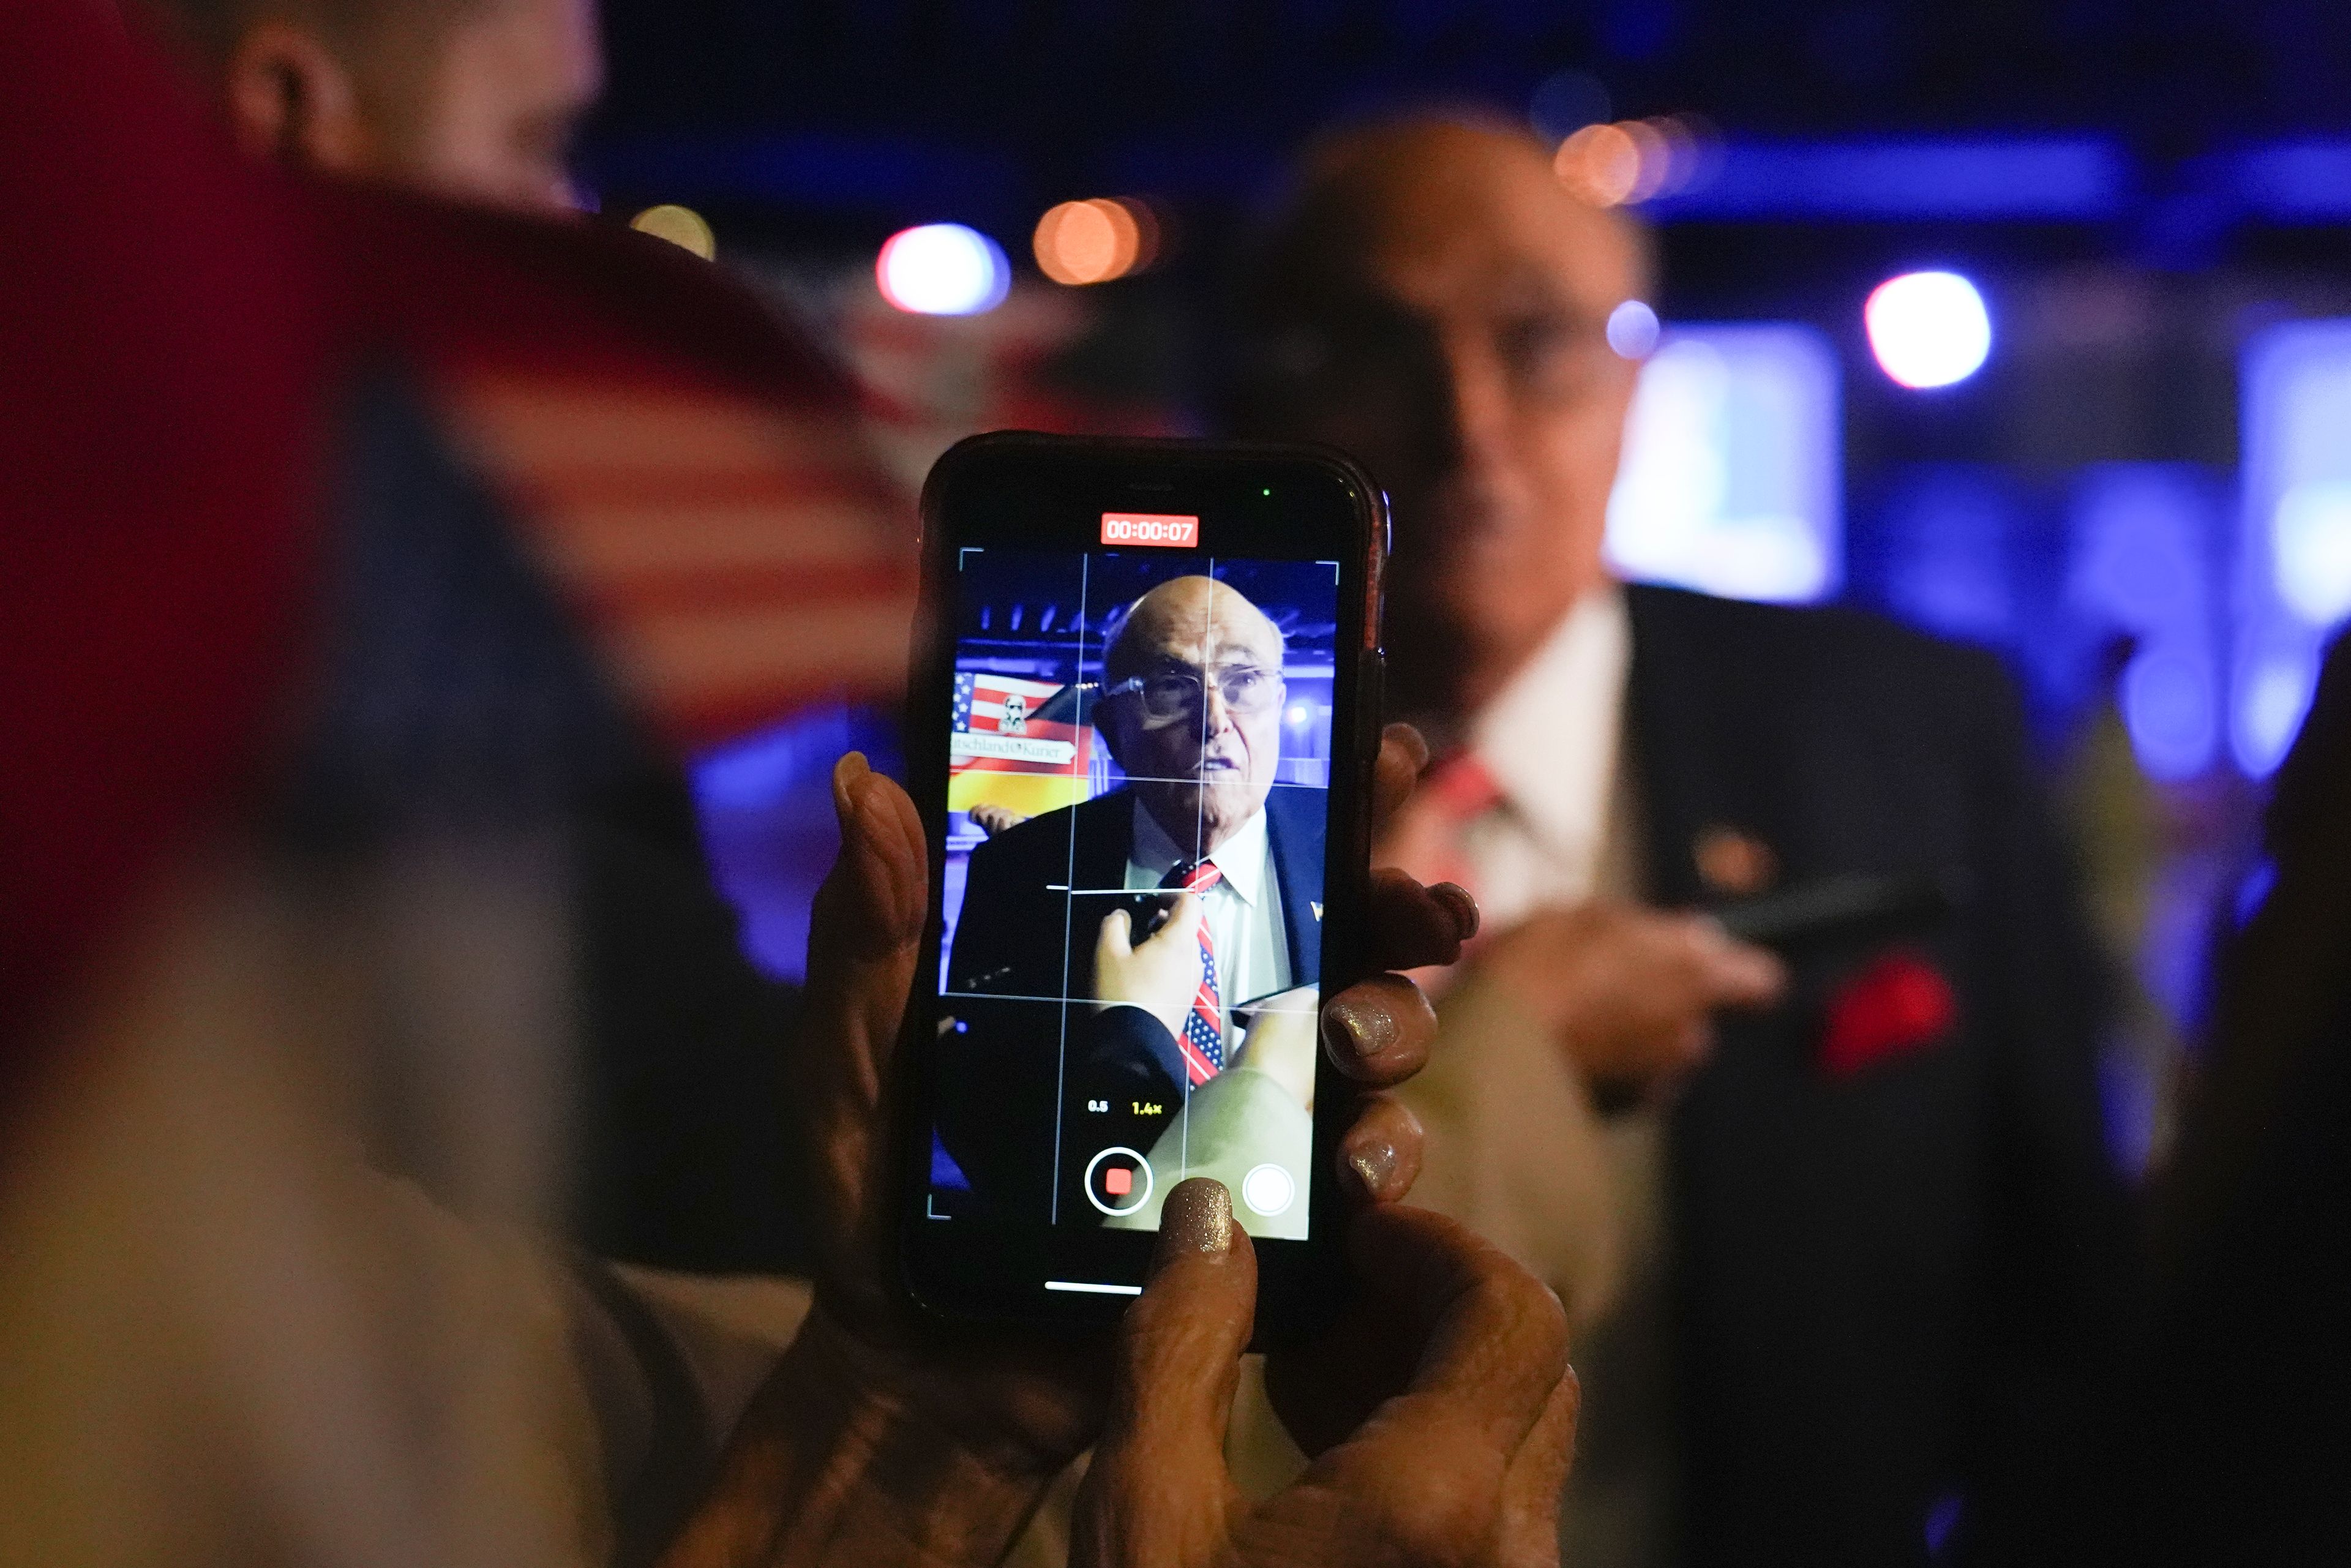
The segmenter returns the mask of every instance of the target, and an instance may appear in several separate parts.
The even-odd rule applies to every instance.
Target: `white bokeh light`
[[[2273,527],[2273,577],[2279,596],[2286,606],[2313,626],[2328,627],[2351,614],[2351,485],[2341,481],[2319,481],[2296,486],[2285,491],[2277,503]]]
[[[1932,271],[1907,274],[1886,281],[1872,293],[1865,308],[1865,323],[1874,355],[1888,378],[1914,391],[1951,386],[1976,373],[1989,357],[1992,340],[1991,323],[1982,296],[1971,281],[1955,273]]]
[[[934,315],[970,315],[988,311],[1002,301],[1009,288],[1010,268],[1003,251],[987,236],[959,224],[933,224],[900,231],[883,245],[876,265],[877,284],[884,298],[895,308],[912,313]]]
[[[1807,327],[1752,324],[1676,327],[1642,364],[1608,517],[1606,557],[1617,572],[1631,580],[1670,583],[1730,598],[1784,602],[1812,601],[1833,591],[1840,571],[1841,506],[1837,364],[1830,344]]]
[[[1611,349],[1621,358],[1635,361],[1646,359],[1656,348],[1661,331],[1661,324],[1653,308],[1639,299],[1628,299],[1619,304],[1607,319],[1606,334]]]

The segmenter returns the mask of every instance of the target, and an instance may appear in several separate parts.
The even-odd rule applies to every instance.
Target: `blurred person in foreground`
[[[461,451],[371,366],[386,340],[351,313],[449,279],[350,279],[354,259],[320,235],[309,191],[236,167],[177,107],[159,71],[88,10],[28,6],[0,13],[0,54],[26,64],[0,114],[0,194],[58,214],[37,246],[0,248],[0,284],[37,303],[0,368],[12,571],[0,591],[0,706],[19,760],[0,785],[0,1563],[500,1563],[995,1561],[1052,1475],[1098,1431],[1101,1459],[1080,1504],[1081,1562],[1323,1563],[1450,1560],[1464,1549],[1541,1562],[1574,1416],[1558,1303],[1521,1270],[1445,1220],[1393,1211],[1418,1153],[1409,1115],[1374,1095],[1349,1135],[1364,1304],[1308,1357],[1291,1421],[1326,1449],[1310,1483],[1259,1507],[1234,1499],[1216,1448],[1253,1298],[1252,1253],[1213,1183],[1175,1194],[1152,1282],[1113,1347],[1009,1345],[929,1333],[890,1293],[884,1106],[927,899],[922,835],[905,794],[850,757],[832,779],[844,846],[814,914],[809,1013],[795,1055],[818,1171],[818,1294],[810,1319],[733,1429],[715,1482],[653,1536],[617,1540],[608,1511],[633,1464],[664,1460],[663,1353],[534,1241],[532,1196],[559,1153],[538,1124],[567,1063],[566,884],[547,831],[596,779],[632,672],[611,645],[591,651]],[[1419,1064],[1433,1021],[1408,982],[1389,976],[1332,998],[1324,1040],[1343,1069],[1379,1085]],[[1460,909],[1390,876],[1374,918],[1399,965],[1444,961],[1458,948]],[[541,247],[641,290],[665,279],[580,235],[540,235]],[[379,239],[421,229],[423,253],[480,236],[409,208],[377,215]],[[575,294],[566,340],[618,364],[624,337]],[[1395,737],[1382,768],[1391,801],[1416,770],[1411,740]],[[581,1374],[635,1355],[649,1371],[632,1391]],[[386,1176],[370,1156],[405,1143],[430,1176]],[[748,333],[754,323],[703,283],[697,303]]]
[[[2095,972],[2027,761],[2012,695],[1991,661],[1846,612],[1765,607],[1613,581],[1601,549],[1637,366],[1610,349],[1611,313],[1653,293],[1648,248],[1633,222],[1572,195],[1544,149],[1514,128],[1421,118],[1333,135],[1310,154],[1246,276],[1236,413],[1245,434],[1325,440],[1363,458],[1389,491],[1395,518],[1386,634],[1391,709],[1427,731],[1440,758],[1384,843],[1390,862],[1468,886],[1488,923],[1440,1002],[1447,1054],[1410,1094],[1430,1134],[1423,1199],[1487,1232],[1561,1290],[1575,1322],[1587,1413],[1562,1537],[1569,1559],[1591,1564],[1912,1563],[1949,1535],[1993,1535],[2053,1447],[2073,1442],[2110,1326],[2128,1237],[2102,1143],[2091,1051],[2097,1031]],[[1969,895],[1959,918],[1918,940],[1817,949],[1788,962],[1729,941],[1698,908],[1851,872],[1956,874]]]
[[[2216,966],[2215,1005],[2183,1110],[2177,1156],[2155,1182],[2153,1287],[2123,1396],[2109,1414],[2082,1480],[2061,1494],[2018,1559],[2046,1564],[2246,1564],[2264,1568],[2351,1561],[2351,639],[2339,638],[2328,654],[2307,720],[2274,780],[2262,845],[2272,878],[2257,909],[2222,945]]]
[[[684,770],[669,758],[648,756],[570,822],[582,892],[577,943],[587,1052],[577,1114],[581,1160],[572,1200],[581,1240],[600,1251],[642,1262],[705,1270],[805,1273],[807,1195],[766,1111],[785,1093],[772,1044],[793,1026],[798,991],[762,974],[743,953],[737,911],[716,883]],[[603,70],[594,0],[137,0],[156,18],[240,147],[260,160],[340,180],[378,183],[499,210],[561,216],[578,208],[568,164],[575,130],[600,93]],[[643,514],[620,523],[650,538]]]
[[[160,16],[192,61],[241,146],[252,155],[324,173],[385,179],[438,193],[521,210],[566,211],[577,206],[568,164],[574,131],[601,91],[602,66],[594,0],[138,0]]]

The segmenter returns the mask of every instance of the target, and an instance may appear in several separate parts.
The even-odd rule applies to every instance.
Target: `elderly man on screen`
[[[1191,575],[1158,585],[1134,602],[1110,640],[1095,721],[1128,782],[1099,798],[1009,827],[975,850],[947,979],[966,1015],[986,1016],[981,996],[1058,1008],[1063,998],[1095,1004],[1082,1019],[1067,1080],[1092,1101],[1160,1107],[1115,1130],[1144,1141],[1166,1133],[1190,1093],[1244,1063],[1283,1089],[1301,1130],[1311,1096],[1313,985],[1320,970],[1324,791],[1279,786],[1283,643],[1280,629],[1240,592],[1213,579]],[[970,1030],[942,1140],[980,1191],[1010,1202],[1050,1181],[1051,1130],[1008,1103],[1062,1079],[1061,1060],[1015,1063],[1002,1053],[1040,1039],[1060,1056],[1059,1029]],[[1172,902],[1127,896],[1172,893]]]

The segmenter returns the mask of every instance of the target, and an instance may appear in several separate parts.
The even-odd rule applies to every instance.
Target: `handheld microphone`
[[[1948,920],[1959,906],[1954,873],[1845,873],[1829,876],[1792,888],[1714,906],[1710,912],[1730,936],[1747,943],[1783,950],[1836,942],[1864,942],[1927,933]]]

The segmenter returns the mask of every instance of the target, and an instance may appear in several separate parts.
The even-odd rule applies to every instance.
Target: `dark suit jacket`
[[[1828,998],[1878,951],[1848,948],[1802,957],[1790,1002],[1765,1017],[1723,1020],[1716,1051],[1672,1113],[1668,1174],[1685,1561],[1699,1564],[1920,1563],[1929,1508],[1956,1494],[1965,1533],[1997,1534],[2053,1450],[2073,1445],[2109,1356],[2129,1245],[2123,1201],[2105,1150],[2093,1057],[2103,988],[2063,856],[2032,781],[2016,703],[1995,661],[1847,611],[1781,609],[1635,587],[1627,725],[1646,823],[1649,896],[1667,906],[1704,901],[1692,841],[1718,823],[1752,833],[1776,852],[1783,887],[1840,872],[1958,871],[1969,890],[1962,915],[1913,947],[1951,982],[1958,1021],[1941,1039],[1847,1074],[1828,1071],[1818,1055]]]
[[[1109,898],[1068,898],[1060,889],[1103,890],[1123,888],[1133,843],[1134,793],[1123,788],[1020,824],[974,849],[948,970],[949,992],[980,992],[1003,1002],[952,995],[942,1008],[964,1027],[943,1043],[940,1136],[986,1206],[1034,1213],[1051,1178],[1057,1082],[1071,1096],[1180,1104],[1186,1076],[1172,1037],[1144,1015],[1093,1014],[1093,955],[1102,920],[1117,904]],[[1327,796],[1320,790],[1278,786],[1268,799],[1269,856],[1279,884],[1291,974],[1305,984],[1320,975],[1322,891],[1325,859]],[[1126,1129],[1145,1148],[1154,1131],[1147,1120]]]

